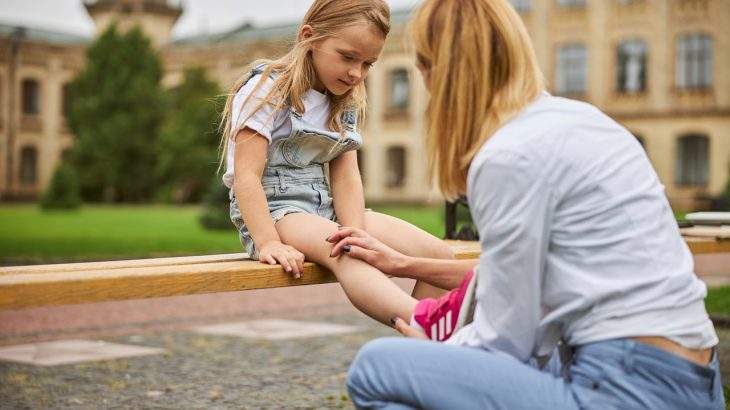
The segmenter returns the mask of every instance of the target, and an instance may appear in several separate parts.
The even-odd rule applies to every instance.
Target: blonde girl
[[[352,303],[363,312],[384,323],[394,316],[409,317],[419,297],[440,294],[442,290],[424,283],[417,284],[413,292],[415,298],[404,292],[376,268],[359,260],[345,256],[331,256],[332,244],[325,240],[338,229],[338,223],[363,229],[404,254],[452,259],[452,251],[443,242],[412,225],[390,216],[365,210],[362,184],[355,151],[363,144],[358,129],[362,121],[366,101],[364,79],[379,56],[390,27],[388,5],[382,0],[314,0],[298,31],[295,44],[287,54],[277,60],[256,62],[233,87],[224,111],[222,147],[226,170],[222,180],[230,189],[231,217],[239,232],[242,244],[251,257],[270,264],[280,264],[296,278],[302,277],[304,259],[324,265],[333,272]],[[325,164],[329,164],[329,184],[325,174]]]
[[[589,104],[551,96],[543,90],[543,80],[525,27],[507,0],[426,0],[414,15],[412,27],[417,63],[430,94],[427,125],[429,158],[441,190],[450,198],[466,193],[483,249],[478,264],[474,319],[443,344],[421,340],[425,335],[398,318],[395,327],[413,339],[381,338],[362,347],[350,370],[347,387],[357,408],[438,409],[725,409],[716,345],[719,341],[704,306],[705,286],[693,272],[692,256],[681,236],[661,184],[641,146],[628,131]],[[335,248],[350,245],[350,256],[363,255],[386,272],[394,257],[402,268],[432,270],[445,262],[434,260],[429,263],[399,254],[363,232],[346,228]],[[540,368],[537,357],[551,360]],[[556,346],[563,341],[560,355]]]

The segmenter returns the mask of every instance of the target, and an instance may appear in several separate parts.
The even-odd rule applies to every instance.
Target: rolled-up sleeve
[[[477,289],[477,304],[473,323],[465,327],[453,337],[453,344],[466,345],[505,352],[523,361],[529,360],[540,340],[541,291],[550,233],[550,222],[554,205],[550,187],[543,177],[539,163],[520,154],[508,151],[495,151],[479,155],[472,164],[470,171],[468,199],[473,220],[479,232],[482,252],[479,263]]]

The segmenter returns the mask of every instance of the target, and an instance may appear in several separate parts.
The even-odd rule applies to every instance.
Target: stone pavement
[[[265,334],[232,335],[207,333],[194,329],[164,330],[103,338],[106,343],[160,349],[161,353],[141,356],[50,366],[41,366],[11,362],[0,362],[0,409],[50,409],[65,408],[92,409],[105,408],[124,409],[141,408],[174,409],[352,408],[344,384],[348,367],[359,348],[367,341],[379,336],[394,335],[391,330],[353,311],[331,315],[314,314],[304,318],[289,317],[292,321],[286,338],[267,338]],[[280,328],[288,323],[280,320],[267,324],[259,320],[253,327]],[[306,337],[293,334],[297,324],[307,324]],[[318,336],[312,320],[327,324]]]
[[[359,348],[367,341],[380,336],[395,335],[394,331],[362,315],[351,306],[337,283],[297,287],[28,309],[0,312],[0,409],[195,408],[256,408],[351,408],[344,383],[348,367]],[[412,281],[396,280],[406,291],[412,287]]]

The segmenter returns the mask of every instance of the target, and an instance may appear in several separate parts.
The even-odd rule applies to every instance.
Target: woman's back
[[[484,307],[484,314],[501,311],[517,300],[533,304],[532,309],[521,307],[513,324],[498,320],[496,325],[506,328],[521,326],[519,317],[527,313],[539,328],[533,336],[536,344],[543,344],[546,351],[561,334],[573,345],[625,336],[661,335],[694,348],[707,347],[716,343],[716,337],[704,308],[705,285],[694,275],[692,257],[680,235],[662,186],[642,147],[629,132],[591,105],[544,94],[493,135],[474,158],[469,172],[468,197],[480,231],[484,253],[480,265],[486,271],[526,276],[526,281],[508,283],[513,289],[506,298],[495,298],[494,290],[484,286],[480,290],[491,309]],[[503,287],[507,283],[495,278],[490,283]],[[520,351],[525,355],[532,346],[522,345]]]

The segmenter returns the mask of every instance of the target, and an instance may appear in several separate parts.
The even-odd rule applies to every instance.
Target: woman
[[[427,118],[427,147],[436,182],[448,199],[466,193],[483,249],[477,268],[476,306],[473,320],[443,344],[422,340],[423,334],[398,317],[394,326],[411,339],[389,338],[365,344],[351,367],[347,386],[357,408],[502,408],[507,409],[650,408],[654,409],[725,408],[715,346],[719,342],[704,307],[705,286],[693,273],[692,256],[680,235],[662,187],[642,148],[629,132],[590,105],[547,95],[525,27],[506,0],[426,0],[415,14],[411,27],[420,71],[431,94]],[[455,262],[410,258],[398,253],[357,229],[345,228],[333,237],[335,256],[345,250],[350,257],[364,259],[388,274],[421,269],[417,278],[436,283],[431,274]],[[555,349],[560,339],[572,357],[561,366]],[[536,358],[552,353],[552,360],[540,370]],[[454,269],[453,276],[463,276],[464,269]]]

